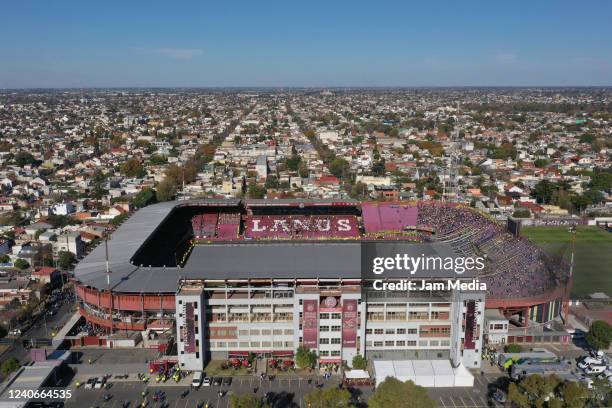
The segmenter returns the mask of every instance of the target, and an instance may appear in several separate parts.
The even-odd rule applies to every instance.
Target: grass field
[[[612,297],[612,234],[595,227],[583,226],[578,228],[576,238],[575,265],[572,293],[580,297],[595,292],[604,292]],[[549,252],[563,255],[568,262],[571,255],[571,234],[566,227],[524,227],[521,234],[526,236]]]

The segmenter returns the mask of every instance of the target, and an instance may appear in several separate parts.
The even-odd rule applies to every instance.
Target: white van
[[[195,371],[193,375],[191,386],[192,388],[197,389],[201,386],[203,377],[203,373],[200,371]]]
[[[604,372],[608,368],[604,365],[593,365],[584,369],[585,374],[589,374],[587,375],[594,374],[599,374]]]

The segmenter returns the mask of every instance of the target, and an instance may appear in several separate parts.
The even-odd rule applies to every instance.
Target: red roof
[[[53,267],[39,267],[32,272],[33,275],[37,275],[44,276],[50,275],[57,271],[57,269]]]
[[[533,212],[539,213],[539,212],[543,211],[543,207],[540,206],[540,205],[530,202],[526,202],[522,201],[518,203],[520,207],[524,207],[528,208]]]
[[[334,176],[330,175],[326,176],[322,176],[317,180],[318,184],[333,184],[337,185],[341,183],[340,182],[339,179]]]

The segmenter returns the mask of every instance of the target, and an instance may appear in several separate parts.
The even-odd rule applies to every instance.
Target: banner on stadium
[[[356,299],[343,299],[342,314],[342,318],[343,322],[342,326],[342,346],[348,348],[356,348],[357,330],[358,323],[357,321],[358,315],[357,306],[358,304]]]
[[[476,305],[475,301],[467,301],[466,312],[465,332],[464,341],[464,349],[475,349],[476,344],[474,340],[476,327],[476,318],[475,314],[476,310]]]
[[[318,345],[318,300],[303,300],[303,345],[308,348],[312,349],[316,349]]]
[[[183,335],[184,343],[184,349],[185,353],[196,353],[195,327],[194,302],[187,302],[185,305],[185,314],[184,336]]]

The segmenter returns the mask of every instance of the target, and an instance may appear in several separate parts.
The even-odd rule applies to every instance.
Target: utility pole
[[[110,335],[114,334],[113,333],[113,300],[111,287],[110,280],[110,275],[111,273],[109,261],[108,242],[109,238],[106,232],[104,236],[105,248],[105,255],[106,271],[107,285],[107,289],[109,296],[109,307],[110,329]]]

